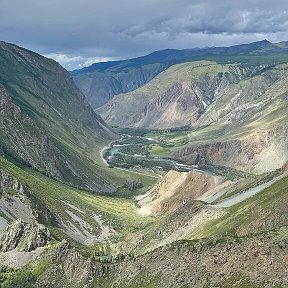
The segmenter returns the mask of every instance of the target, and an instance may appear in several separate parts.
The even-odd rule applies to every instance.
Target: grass
[[[155,144],[151,146],[150,154],[153,156],[166,157],[170,157],[171,155],[171,148],[165,147]]]
[[[33,288],[36,281],[36,279],[30,270],[26,268],[16,269],[4,267],[2,266],[0,269],[0,287],[3,288]]]
[[[286,203],[288,199],[288,178],[287,176],[254,196],[236,205],[224,209],[224,215],[218,219],[209,222],[203,226],[199,227],[195,230],[192,233],[188,238],[191,239],[196,239],[214,237],[218,237],[238,235],[239,236],[259,233],[263,231],[273,230],[279,228],[288,224],[288,212]]]
[[[120,288],[144,288],[142,287],[149,288],[154,288],[159,287],[159,283],[161,279],[161,276],[159,275],[152,275],[144,272],[140,272],[133,280],[133,284],[127,286],[127,283],[122,283],[120,284]]]
[[[255,176],[253,175],[247,175],[245,179],[245,180],[238,182],[239,183],[234,186],[235,187],[232,192],[226,193],[216,200],[213,204],[218,203],[226,199],[239,194],[264,183],[268,182],[282,173],[280,169],[275,171],[274,171]]]
[[[171,157],[172,154],[179,149],[188,146],[192,144],[199,145],[216,139],[220,141],[224,134],[225,126],[212,125],[208,125],[197,128],[181,129],[181,126],[179,129],[175,128],[173,129],[155,130],[151,132],[147,129],[148,133],[142,136],[162,139],[158,144],[152,144],[150,152],[153,156],[167,157]]]
[[[117,237],[123,238],[128,234],[143,228],[154,220],[148,217],[143,218],[135,212],[137,208],[133,200],[119,197],[101,196],[67,186],[28,168],[24,169],[20,168],[1,157],[0,158],[0,165],[1,169],[13,176],[32,190],[33,195],[56,215],[67,221],[70,218],[64,210],[69,210],[86,221],[94,228],[96,233],[99,228],[95,220],[91,217],[92,213],[96,213],[97,215],[101,215],[102,220],[110,226],[114,228],[118,233]],[[73,210],[65,203],[69,203],[75,206],[84,212],[84,214]],[[56,227],[50,227],[60,238],[64,236]]]

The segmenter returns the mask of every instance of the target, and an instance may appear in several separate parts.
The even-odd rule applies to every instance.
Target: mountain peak
[[[271,42],[266,39],[265,39],[258,41],[254,42],[254,44],[273,44]]]

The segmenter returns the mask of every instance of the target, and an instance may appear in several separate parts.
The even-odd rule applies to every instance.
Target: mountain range
[[[10,43],[0,41],[0,287],[104,287],[110,288],[155,287],[222,287],[287,287],[287,223],[288,175],[287,108],[288,46],[287,42],[275,43],[264,41],[228,47],[178,50],[168,49],[137,58],[96,64],[69,73],[55,61]]]
[[[275,44],[271,43],[267,40],[263,40],[249,44],[244,44],[228,47],[219,47],[199,48],[179,50],[173,49],[169,49],[157,51],[145,56],[131,59],[92,64],[91,66],[70,72],[76,84],[86,97],[88,101],[94,109],[103,105],[112,99],[116,95],[132,91],[144,85],[160,73],[164,71],[168,68],[173,65],[190,61],[201,60],[214,60],[221,56],[238,57],[241,55],[267,55],[267,53],[285,53],[287,50],[287,43],[283,42]],[[231,63],[232,62],[238,59],[230,59]]]
[[[174,65],[162,72],[145,85],[130,92],[118,95],[97,110],[106,122],[112,126],[148,129],[160,129],[177,128],[186,126],[191,127],[191,132],[183,136],[184,141],[181,145],[177,144],[171,153],[176,158],[189,164],[214,165],[226,166],[240,170],[261,173],[275,170],[284,165],[288,159],[286,151],[287,144],[286,140],[287,130],[286,120],[287,110],[287,65],[288,61],[286,43],[273,44],[265,41],[230,48],[231,53],[219,53],[212,61],[210,56],[203,56],[207,60],[196,60]],[[236,57],[233,53],[238,53]]]

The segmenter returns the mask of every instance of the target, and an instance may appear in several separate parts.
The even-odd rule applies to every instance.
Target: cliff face
[[[264,113],[268,107],[282,101],[286,104],[283,94],[287,92],[287,64],[272,65],[267,64],[244,67],[238,64],[221,64],[205,61],[196,61],[172,66],[144,86],[130,93],[118,95],[105,105],[97,110],[100,114],[109,124],[124,127],[157,128],[179,127],[189,125],[193,127],[213,124],[217,123],[221,125],[238,125],[256,119]]]
[[[217,176],[211,176],[198,171],[192,171],[188,173],[184,172],[179,172],[171,170],[163,177],[155,187],[145,194],[137,197],[138,203],[141,207],[138,212],[142,215],[161,214],[172,213],[187,203],[191,203],[192,200],[205,199],[205,195],[211,195],[231,184],[227,181],[222,178]]]
[[[167,65],[156,63],[152,64],[148,64],[140,67],[133,67],[125,69],[113,69],[106,71],[85,72],[81,73],[72,72],[73,78],[75,82],[78,87],[86,97],[91,106],[95,109],[105,104],[112,99],[115,95],[128,92],[136,89],[142,86],[153,78],[167,67]]]
[[[288,130],[287,125],[278,125],[270,130],[254,133],[244,138],[217,142],[214,142],[201,145],[190,145],[175,152],[175,158],[186,162],[190,164],[196,164],[202,167],[206,165],[217,165],[235,168],[240,170],[244,170],[256,173],[262,173],[276,170],[282,167],[288,160],[287,141]]]
[[[286,43],[281,43],[281,45],[275,45],[266,40],[253,43],[228,47],[215,47],[199,49],[187,49],[183,50],[169,49],[154,52],[148,55],[132,59],[91,64],[91,66],[70,72],[76,84],[86,97],[93,108],[98,108],[112,99],[116,95],[129,92],[143,86],[160,73],[164,71],[171,66],[180,63],[191,61],[203,60],[228,57],[228,63],[231,63],[231,59],[236,55],[235,63],[239,61],[238,55],[260,55],[272,53],[285,53]]]
[[[135,127],[146,127],[148,126],[165,128],[191,125],[196,122],[205,111],[206,107],[214,100],[215,94],[224,87],[226,83],[222,83],[221,79],[215,77],[212,81],[207,83],[210,87],[206,87],[208,93],[205,93],[203,85],[201,88],[202,83],[188,82],[190,81],[178,83],[169,88],[168,90],[146,105],[143,112],[139,118],[139,122],[134,124]]]
[[[214,101],[216,97],[238,78],[243,76],[246,70],[235,68],[231,65],[217,65],[216,63],[205,61],[195,61],[197,62],[186,63],[173,66],[159,75],[143,87],[129,93],[116,96],[113,100],[97,110],[106,122],[112,125],[123,127],[168,128],[195,124],[202,114],[204,114],[208,106]]]
[[[11,160],[30,166],[54,178],[75,186],[95,191],[111,192],[115,189],[104,176],[89,154],[94,149],[103,145],[115,136],[106,125],[100,116],[96,114],[88,104],[81,92],[77,89],[70,76],[59,64],[35,53],[8,43],[0,42],[0,125],[1,129],[0,152]]]
[[[21,220],[16,220],[3,231],[1,232],[0,237],[0,252],[7,252],[13,250],[17,248],[19,251],[23,251],[30,252],[40,247],[46,246],[51,239],[52,239],[49,230],[44,226],[40,224],[33,224],[26,223]]]
[[[28,190],[23,184],[13,177],[7,174],[0,170],[0,220],[1,224],[0,231],[8,226],[8,222],[11,222],[17,219],[21,219],[28,223],[32,224],[36,222],[37,216],[37,211],[32,209],[32,206],[30,201],[26,194]]]

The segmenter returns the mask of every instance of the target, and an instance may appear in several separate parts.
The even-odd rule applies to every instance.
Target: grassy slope
[[[133,119],[138,119],[144,108],[151,100],[155,99],[166,91],[172,86],[180,82],[189,81],[203,75],[208,71],[213,75],[217,75],[219,71],[225,73],[228,69],[228,66],[218,65],[217,63],[208,61],[198,61],[194,62],[189,62],[175,65],[161,73],[145,85],[129,93],[118,95],[114,97],[112,101],[96,110],[105,120],[114,125],[118,125],[124,127],[130,127],[133,123]]]
[[[273,101],[268,101],[260,115],[254,114],[255,119],[245,119],[241,122],[233,123],[229,126],[221,121],[207,125],[188,131],[176,131],[167,133],[162,131],[146,134],[147,137],[163,137],[169,145],[169,147],[164,147],[154,146],[152,152],[154,155],[167,156],[181,148],[187,147],[192,144],[197,145],[218,141],[224,141],[234,139],[242,139],[248,136],[262,131],[266,131],[280,125],[287,123],[287,112],[288,106],[286,102],[288,86],[287,85],[287,65],[281,65],[276,67],[272,70],[279,70],[282,75],[282,79],[270,88],[268,90],[262,97],[257,100],[259,102],[264,98],[269,99],[273,98]],[[211,105],[211,109],[216,111],[223,107],[228,100],[224,97]],[[238,87],[245,86],[245,82],[250,80],[239,81]]]
[[[276,65],[288,62],[287,54],[282,52],[278,53],[273,53],[265,55],[247,55],[225,56],[221,55],[204,57],[205,60],[195,58],[192,62],[188,62],[174,65],[158,75],[145,85],[129,93],[117,95],[113,100],[97,110],[110,123],[114,125],[119,125],[123,127],[131,126],[133,122],[132,119],[138,119],[138,113],[141,113],[146,104],[153,99],[162,94],[175,84],[199,78],[201,75],[208,74],[213,76],[218,75],[219,72],[228,72],[232,74],[236,82],[244,77],[250,78],[259,75],[266,70]],[[130,118],[124,119],[121,118],[121,111],[128,113]],[[129,111],[129,107],[133,107],[133,112]],[[129,103],[129,105],[122,105],[122,101],[126,104]]]
[[[194,239],[214,237],[221,237],[229,235],[235,235],[240,236],[259,233],[280,228],[280,227],[288,225],[288,210],[287,206],[288,194],[288,176],[268,188],[243,202],[228,208],[224,208],[225,214],[220,219],[214,220],[202,227],[200,227],[190,235],[190,239]]]
[[[94,191],[101,192],[111,189],[111,183],[116,187],[120,186],[124,183],[126,179],[136,179],[140,178],[148,187],[154,182],[154,178],[147,177],[137,174],[108,168],[99,155],[101,149],[116,137],[109,129],[100,117],[94,113],[85,101],[84,97],[76,87],[68,73],[57,63],[31,51],[26,50],[11,44],[0,42],[0,82],[23,113],[27,114],[48,135],[53,141],[72,167],[72,170],[77,170],[76,175],[80,177],[71,177],[71,173],[63,168],[64,179],[78,187],[87,187],[85,182],[96,183]],[[16,143],[21,146],[23,143]]]
[[[112,197],[96,195],[81,190],[75,189],[51,179],[33,170],[25,168],[20,168],[0,156],[0,165],[1,169],[13,176],[26,185],[32,190],[33,195],[50,209],[52,213],[62,218],[64,221],[69,219],[64,209],[70,209],[63,201],[67,202],[84,211],[86,214],[80,213],[78,216],[82,218],[90,224],[97,232],[99,229],[97,224],[90,216],[94,213],[100,215],[104,221],[116,230],[118,234],[116,238],[122,238],[127,234],[144,227],[151,222],[151,218],[145,218],[145,219],[136,213],[137,208],[133,200],[119,197]],[[59,232],[59,230],[54,227],[50,227],[57,237],[63,238],[63,234]],[[150,177],[141,176],[144,180],[149,181]],[[126,179],[129,178],[129,173],[125,172],[126,175]],[[72,210],[74,214],[78,213]]]

